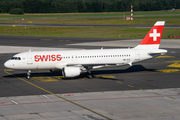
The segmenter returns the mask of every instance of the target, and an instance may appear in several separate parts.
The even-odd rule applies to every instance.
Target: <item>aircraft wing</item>
[[[96,63],[91,63],[93,64],[89,63],[86,63],[88,64],[84,63],[84,64],[68,64],[65,66],[74,66],[78,67],[91,68],[98,68],[106,66],[112,66],[123,65],[119,63],[120,64],[116,63],[112,63],[114,64],[110,63],[102,63],[104,64],[100,63],[102,64]]]

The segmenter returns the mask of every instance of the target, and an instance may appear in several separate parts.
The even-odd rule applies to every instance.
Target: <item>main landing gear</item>
[[[88,72],[87,77],[91,79],[93,78],[93,75],[90,70],[87,70],[87,74]]]
[[[32,70],[28,70],[27,73],[26,79],[30,79],[31,71]]]

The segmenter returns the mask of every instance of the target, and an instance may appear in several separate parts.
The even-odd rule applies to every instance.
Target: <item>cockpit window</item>
[[[11,60],[21,60],[21,58],[19,57],[12,57]]]

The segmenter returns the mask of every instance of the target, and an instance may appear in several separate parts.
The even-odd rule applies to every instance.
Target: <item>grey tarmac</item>
[[[172,120],[180,120],[180,114],[179,116],[180,109],[179,105],[180,97],[179,95],[180,91],[180,83],[179,78],[180,74],[180,58],[179,39],[162,40],[162,44],[161,48],[167,49],[168,53],[163,56],[139,63],[134,64],[132,67],[127,66],[92,70],[94,78],[90,79],[86,77],[86,73],[82,73],[80,77],[68,79],[62,77],[61,71],[51,73],[48,71],[33,71],[31,80],[25,80],[26,71],[19,71],[7,69],[3,66],[4,62],[18,52],[21,52],[28,49],[41,50],[49,50],[69,48],[74,49],[99,49],[102,47],[106,48],[131,47],[138,45],[140,40],[105,39],[87,38],[62,38],[40,37],[26,37],[4,36],[0,36],[0,47],[5,49],[5,52],[1,48],[0,59],[0,119],[5,120],[32,119],[45,120],[43,119],[51,120],[58,119],[87,120],[104,120],[108,119],[121,120]],[[6,52],[7,47],[10,52]]]

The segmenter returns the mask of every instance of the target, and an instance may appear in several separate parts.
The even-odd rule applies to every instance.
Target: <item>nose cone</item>
[[[10,68],[10,62],[8,61],[7,60],[4,64],[4,65],[6,68]]]

